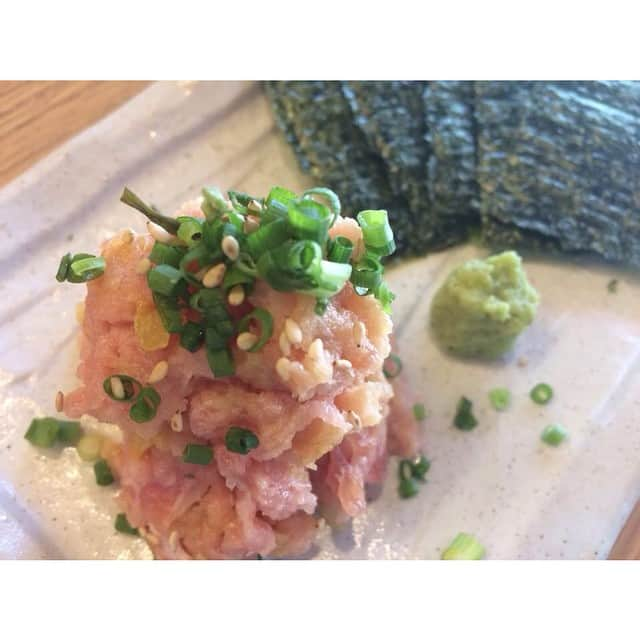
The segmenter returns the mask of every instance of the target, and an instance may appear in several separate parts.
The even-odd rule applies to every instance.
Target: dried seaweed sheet
[[[475,84],[478,156],[477,179],[481,189],[481,206],[484,241],[491,246],[517,246],[547,250],[553,248],[568,252],[593,252],[608,260],[640,266],[640,85],[633,83],[566,83],[480,82]]]

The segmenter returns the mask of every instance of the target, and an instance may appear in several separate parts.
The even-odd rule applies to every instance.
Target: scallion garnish
[[[338,236],[331,241],[328,253],[328,259],[333,262],[342,263],[349,263],[353,252],[354,247],[351,240],[343,236]]]
[[[553,390],[551,386],[545,383],[539,383],[530,391],[530,396],[533,401],[538,404],[544,405],[548,404],[551,400],[553,396]]]
[[[114,477],[112,472],[106,460],[101,458],[95,462],[93,467],[96,483],[101,486],[106,486],[111,485],[114,481]]]
[[[33,419],[24,437],[34,445],[43,448],[50,448],[56,443],[59,430],[59,421],[54,418],[46,417],[44,418],[37,418]]]
[[[253,258],[257,261],[265,252],[278,247],[291,238],[291,232],[288,224],[285,219],[276,219],[267,224],[263,224],[259,229],[248,235],[246,240],[247,248]]]
[[[182,331],[182,314],[178,303],[175,299],[153,292],[153,299],[157,310],[165,330],[169,333],[178,333]]]
[[[398,469],[399,479],[398,492],[400,497],[406,499],[415,496],[418,492],[418,487],[413,476],[412,469],[412,464],[410,460],[401,460],[399,464],[399,471]]]
[[[369,290],[374,290],[378,287],[382,280],[383,268],[378,259],[369,255],[365,255],[353,268],[350,279],[354,286]]]
[[[478,422],[472,412],[472,402],[464,396],[459,401],[454,419],[454,424],[458,429],[466,431],[471,430],[477,426]]]
[[[427,413],[424,404],[420,403],[415,403],[412,408],[414,417],[417,421],[421,421],[425,420]]]
[[[289,205],[287,214],[288,218],[289,227],[294,237],[303,240],[312,240],[321,244],[325,242],[328,236],[328,231],[333,220],[333,216],[330,210],[323,205],[310,199],[302,199]]]
[[[64,282],[66,279],[69,267],[71,263],[72,256],[71,253],[67,253],[61,258],[58,269],[56,275],[56,280],[59,282]]]
[[[386,378],[390,379],[394,378],[398,376],[402,370],[403,365],[402,361],[398,355],[394,354],[390,354],[385,361],[383,368],[383,372]]]
[[[75,446],[83,435],[83,432],[80,423],[76,421],[68,421],[58,420],[59,429],[58,431],[57,438],[58,442],[67,445]]]
[[[480,560],[484,558],[485,554],[485,549],[472,535],[464,533],[459,533],[448,547],[443,552],[441,556],[441,560]]]
[[[157,265],[162,264],[167,264],[177,269],[184,254],[184,251],[178,247],[171,245],[164,244],[156,241],[149,255],[150,261]]]
[[[362,230],[364,242],[366,247],[370,252],[380,256],[387,256],[391,254],[395,251],[395,243],[392,230],[389,224],[387,211],[383,210],[367,210],[358,213],[357,218]]]
[[[208,348],[207,351],[207,358],[209,366],[215,378],[221,378],[230,376],[235,373],[235,369],[233,360],[231,354],[228,349],[213,350]]]
[[[492,405],[495,410],[499,411],[503,411],[510,405],[511,395],[508,389],[504,388],[494,388],[489,393],[489,398]]]
[[[315,303],[314,310],[315,314],[320,316],[324,315],[329,302],[328,298],[317,298]]]
[[[159,393],[151,387],[143,387],[132,405],[129,412],[129,417],[134,421],[138,423],[148,422],[154,418],[161,400]]]
[[[238,333],[247,332],[255,321],[259,326],[259,338],[255,345],[246,351],[253,352],[259,351],[264,346],[271,336],[273,332],[273,316],[265,309],[261,308],[257,308],[242,318],[238,324],[237,329]]]
[[[411,461],[411,473],[414,478],[423,481],[425,480],[425,474],[429,471],[431,463],[424,455],[419,455],[415,460]]]
[[[182,329],[180,337],[180,343],[182,347],[191,352],[197,351],[201,346],[204,340],[204,331],[201,325],[194,322],[187,322]]]
[[[183,462],[192,464],[205,465],[209,465],[213,458],[213,450],[211,446],[199,444],[187,444],[183,452],[182,458]]]
[[[204,199],[202,206],[203,212],[208,220],[213,220],[221,216],[229,210],[228,204],[220,190],[216,187],[208,187],[202,189],[202,195]]]
[[[225,434],[225,446],[229,451],[243,455],[246,455],[251,450],[259,446],[259,440],[255,433],[248,429],[236,426],[231,426]]]
[[[119,513],[116,517],[114,524],[115,528],[118,532],[134,536],[140,536],[137,528],[132,527],[127,518],[125,513]]]
[[[284,188],[275,186],[271,189],[265,201],[265,207],[261,218],[267,223],[273,220],[287,215],[289,204],[297,199],[296,194]]]
[[[141,212],[152,222],[160,226],[173,235],[177,234],[179,224],[176,219],[163,215],[152,206],[147,205],[132,191],[125,187],[121,196],[120,201],[127,205],[132,207]]]
[[[133,402],[139,394],[142,387],[141,383],[134,378],[130,376],[122,374],[115,374],[106,378],[103,382],[103,388],[106,394],[113,400],[123,402]]]
[[[177,218],[179,225],[177,235],[187,246],[191,246],[202,238],[202,220],[188,216],[182,216]]]
[[[92,256],[79,259],[73,258],[70,265],[67,274],[67,278],[69,282],[87,282],[99,277],[105,272],[106,262],[103,257],[98,257]]]
[[[182,272],[169,264],[160,264],[150,269],[147,274],[147,281],[150,289],[155,293],[169,297],[174,296],[183,278]]]
[[[544,429],[541,435],[541,440],[547,444],[553,446],[557,446],[566,439],[568,432],[561,424],[551,424]]]
[[[339,198],[335,192],[327,188],[321,187],[316,187],[306,190],[303,194],[303,199],[307,199],[314,195],[318,195],[324,197],[328,203],[332,214],[332,219],[330,225],[331,227],[341,212],[341,204]]]

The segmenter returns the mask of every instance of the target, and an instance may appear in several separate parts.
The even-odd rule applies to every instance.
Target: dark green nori
[[[482,222],[482,238],[488,246],[596,254],[608,260],[640,267],[640,110],[640,82],[398,82],[276,82],[266,84],[277,119],[296,152],[303,169],[339,193],[350,215],[364,208],[387,208],[398,239],[398,254],[421,253],[463,240]]]

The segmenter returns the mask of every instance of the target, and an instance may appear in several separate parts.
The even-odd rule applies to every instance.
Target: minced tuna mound
[[[123,433],[122,443],[107,443],[102,450],[120,484],[118,499],[131,525],[138,528],[157,558],[239,559],[260,556],[292,557],[306,553],[313,543],[320,517],[334,524],[359,515],[366,508],[365,484],[382,482],[388,454],[415,455],[419,436],[406,389],[394,389],[383,373],[383,364],[390,352],[391,320],[373,296],[357,296],[349,282],[330,302],[323,316],[314,313],[314,298],[296,293],[280,293],[261,281],[233,315],[239,317],[258,306],[269,310],[273,317],[273,333],[266,345],[255,354],[232,347],[236,374],[215,380],[202,350],[192,353],[180,347],[177,336],[165,333],[156,320],[152,297],[140,265],[154,244],[151,236],[124,231],[102,245],[106,268],[103,276],[89,283],[82,321],[81,360],[77,370],[82,385],[65,397],[65,412],[72,418],[86,414],[119,425]],[[102,391],[104,379],[122,373],[146,382],[157,364],[164,361],[169,365],[165,377],[153,385],[162,398],[155,419],[139,425],[128,417],[129,404],[115,401]],[[231,425],[240,425],[256,434],[260,445],[243,455],[226,450],[225,434]],[[182,454],[187,444],[208,444],[215,452],[211,463],[204,465],[183,462]],[[340,217],[329,234],[348,236],[356,246],[363,244],[358,224]],[[201,215],[196,202],[181,208],[180,215]]]

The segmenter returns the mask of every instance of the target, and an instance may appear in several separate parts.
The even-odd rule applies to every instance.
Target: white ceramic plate
[[[469,246],[401,264],[388,274],[398,298],[393,315],[405,366],[430,413],[423,447],[432,461],[428,483],[412,501],[397,499],[394,463],[381,496],[346,531],[321,530],[315,558],[435,558],[459,531],[472,532],[486,545],[489,558],[604,558],[639,495],[640,409],[640,285],[638,277],[611,269],[565,262],[527,261],[528,274],[543,296],[539,315],[509,358],[492,365],[462,362],[441,355],[426,330],[430,297],[452,266],[481,251]],[[160,83],[151,87],[104,120],[63,146],[0,192],[0,426],[0,558],[149,558],[145,543],[113,532],[113,490],[95,486],[91,466],[80,462],[74,450],[45,454],[24,442],[23,433],[34,415],[52,413],[55,390],[73,388],[76,357],[74,306],[84,295],[84,286],[58,285],[53,278],[60,255],[73,248],[89,250],[124,225],[142,230],[141,217],[117,202],[125,183],[168,210],[195,195],[205,183],[262,193],[275,183],[296,189],[309,184],[275,127],[267,102],[257,85],[242,83]],[[462,393],[472,399],[481,425],[467,434],[450,426],[455,406]],[[557,450],[539,443],[540,431],[550,422],[563,422],[571,435]],[[486,394],[494,386],[507,386],[513,393],[513,407],[500,414],[491,409]],[[557,395],[549,406],[539,407],[528,400],[529,389],[540,380],[552,384]],[[620,280],[617,294],[608,293],[606,285],[614,277]]]

